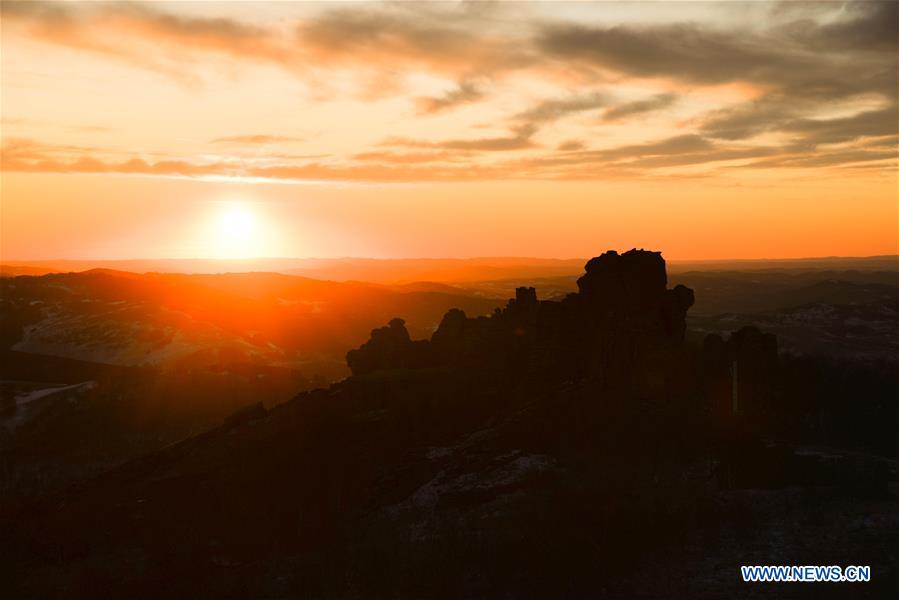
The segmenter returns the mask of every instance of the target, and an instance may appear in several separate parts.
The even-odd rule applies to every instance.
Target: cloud
[[[894,134],[899,130],[899,105],[894,105],[884,109],[864,111],[848,117],[828,119],[813,119],[807,118],[793,120],[782,125],[781,130],[800,136],[801,144],[813,146],[820,144],[832,144],[852,141],[862,137],[873,136],[882,136]]]
[[[582,150],[575,141],[562,149],[537,156],[504,159],[483,163],[476,160],[484,145],[475,140],[464,140],[464,144],[437,142],[425,147],[419,142],[411,143],[422,150],[405,152],[384,151],[360,153],[343,160],[276,160],[272,157],[250,160],[224,160],[200,162],[175,157],[152,161],[137,155],[116,161],[108,158],[112,153],[95,148],[47,145],[31,140],[7,140],[0,152],[3,172],[97,173],[201,178],[209,177],[258,178],[279,181],[356,181],[360,182],[469,181],[489,179],[605,179],[613,177],[652,177],[656,169],[708,165],[725,161],[745,161],[734,168],[767,168],[858,167],[866,163],[878,164],[897,157],[894,138],[878,138],[854,148],[808,153],[770,146],[720,145],[692,133],[636,144],[628,144],[596,150]]]
[[[532,159],[524,159],[520,165],[534,172],[542,172],[548,168],[593,166],[594,168],[615,169],[619,172],[626,170],[633,174],[650,173],[652,169],[676,166],[697,165],[775,155],[783,151],[777,148],[720,145],[692,133],[636,144],[628,144],[604,149],[560,152]],[[583,178],[584,172],[580,171]]]
[[[201,162],[178,158],[154,160],[133,156],[120,161],[108,158],[115,153],[98,148],[72,146],[56,146],[32,140],[16,138],[5,140],[0,151],[0,163],[4,172],[142,175],[197,178],[210,177],[254,178],[288,181],[299,180],[391,182],[442,180],[451,181],[474,180],[499,176],[499,170],[468,162],[461,162],[466,153],[444,151],[424,152],[418,157],[411,153],[389,153],[361,155],[348,161],[283,161],[272,165],[266,156],[261,160],[222,160]],[[460,159],[459,164],[451,164],[456,159]]]
[[[609,122],[622,120],[626,118],[659,110],[671,106],[677,99],[677,95],[672,93],[661,93],[647,99],[620,104],[610,108],[603,113],[603,120]]]
[[[743,166],[751,168],[813,168],[832,167],[855,168],[867,163],[873,168],[896,169],[899,165],[897,161],[899,155],[895,149],[889,150],[869,150],[854,148],[833,151],[776,156],[753,162]],[[883,161],[892,161],[884,165]]]
[[[642,77],[671,77],[697,83],[720,83],[743,79],[756,79],[784,60],[781,53],[746,34],[737,36],[729,32],[717,31],[691,24],[665,25],[640,28],[624,26],[598,27],[570,23],[545,25],[536,41],[539,48],[548,56],[602,69],[608,69]]]
[[[368,161],[395,164],[416,164],[446,162],[453,162],[472,158],[472,153],[464,151],[439,151],[409,152],[394,152],[376,151],[360,153],[353,155],[352,159],[358,161]]]
[[[592,92],[584,94],[577,94],[562,98],[544,100],[532,108],[517,114],[513,120],[529,123],[545,123],[554,121],[574,113],[579,113],[601,108],[609,102],[608,96],[600,92]]]
[[[691,153],[710,150],[713,144],[706,139],[696,134],[684,134],[653,142],[621,146],[616,148],[598,152],[602,157],[608,159],[618,159],[623,158]]]
[[[413,66],[431,72],[463,78],[495,74],[532,65],[535,59],[527,43],[515,43],[514,37],[494,33],[489,27],[490,20],[481,20],[476,12],[457,11],[426,6],[410,11],[405,6],[389,4],[378,8],[331,9],[316,17],[300,23],[296,27],[297,43],[305,55],[325,64],[380,66],[393,68]]]
[[[766,132],[778,132],[792,136],[794,149],[804,148],[812,152],[818,144],[829,144],[849,142],[862,137],[895,134],[899,128],[899,105],[893,104],[881,109],[864,111],[847,117],[826,119],[801,116],[815,110],[817,105],[813,103],[799,102],[791,98],[769,96],[756,101],[712,112],[699,126],[699,130],[708,137],[730,140],[745,140]]]
[[[144,3],[62,3],[34,1],[2,3],[3,23],[12,22],[45,41],[117,57],[150,69],[183,72],[190,63],[165,53],[212,53],[232,58],[280,64],[302,79],[335,67],[384,71],[389,73],[424,71],[462,82],[444,96],[421,100],[424,113],[475,100],[479,90],[469,82],[474,78],[494,79],[516,70],[555,81],[576,76],[595,81],[598,75],[612,73],[644,78],[660,78],[701,85],[747,82],[800,97],[833,98],[872,91],[893,97],[897,95],[896,53],[899,49],[899,36],[895,36],[897,2],[850,2],[839,17],[808,3],[772,11],[773,23],[751,28],[694,22],[601,26],[575,22],[549,21],[522,10],[496,5],[484,7],[390,3],[350,8],[325,8],[301,18],[285,19],[281,25],[260,26],[231,18],[207,18],[181,15]],[[516,18],[514,29],[503,22],[504,11]]]
[[[109,127],[87,124],[69,124],[26,118],[2,117],[0,120],[0,124],[4,125],[17,127],[22,126],[30,128],[57,128],[77,132],[100,133],[106,133],[112,131]]]
[[[849,2],[841,4],[840,10],[848,14],[850,18],[838,20],[816,27],[797,28],[797,33],[810,47],[825,50],[851,51],[855,50],[877,52],[895,52],[899,47],[899,38],[896,34],[896,27],[899,22],[899,3],[889,0],[877,0],[868,2]],[[800,22],[809,23],[805,20]]]
[[[304,141],[303,138],[286,136],[263,134],[255,134],[251,135],[246,135],[226,137],[213,139],[210,143],[219,144],[234,144],[257,145],[263,145],[283,143]]]
[[[236,58],[245,58],[285,64],[294,62],[296,57],[293,51],[281,43],[271,31],[228,18],[206,18],[179,16],[158,10],[150,5],[138,3],[81,3],[32,1],[34,2],[3,2],[2,7],[3,22],[24,26],[32,36],[51,43],[115,57],[143,67],[171,72],[181,69],[177,60],[169,60],[159,55],[159,51],[166,48],[222,54]],[[152,45],[153,53],[147,53],[141,42]]]
[[[681,153],[661,154],[642,156],[627,162],[628,166],[641,169],[651,169],[702,165],[706,165],[728,161],[742,160],[775,155],[781,153],[781,148],[760,146],[748,147],[733,147],[710,144],[704,150],[694,151],[685,151]]]
[[[40,159],[45,160],[50,158],[65,157],[90,153],[106,152],[102,149],[97,147],[81,145],[41,143],[27,138],[11,137],[4,140],[1,150],[4,161],[36,160]],[[7,163],[2,167],[7,170]]]
[[[859,144],[859,146],[866,148],[891,148],[895,150],[899,147],[899,133],[895,133],[889,135],[869,138]]]
[[[218,56],[234,61],[275,64],[319,90],[331,84],[334,68],[368,72],[355,80],[369,98],[384,92],[384,82],[398,80],[385,91],[392,96],[406,92],[398,83],[403,73],[424,72],[461,81],[457,90],[431,103],[435,110],[475,99],[478,91],[470,81],[481,79],[488,80],[506,72],[533,66],[536,58],[525,35],[493,32],[482,16],[496,12],[499,8],[464,8],[386,3],[348,9],[327,7],[298,18],[284,18],[278,24],[259,25],[228,17],[211,18],[181,15],[164,8],[165,4],[110,2],[2,2],[4,29],[20,31],[45,42],[101,55],[164,74],[190,86],[201,82],[209,71],[204,60]]]
[[[474,83],[470,81],[462,81],[454,88],[449,90],[441,96],[433,97],[421,97],[416,99],[419,114],[433,114],[447,110],[465,104],[476,102],[485,97],[484,92]]]
[[[454,139],[435,141],[416,140],[405,138],[391,138],[381,142],[381,146],[392,146],[412,148],[434,148],[450,150],[460,150],[494,152],[526,149],[534,146],[531,138],[536,132],[536,127],[527,124],[513,129],[507,136],[466,139]]]
[[[570,174],[649,173],[658,168],[743,160],[766,166],[834,167],[881,161],[896,149],[883,141],[897,134],[899,85],[899,37],[894,32],[899,13],[897,2],[850,2],[845,5],[794,3],[776,5],[750,28],[737,24],[736,17],[679,23],[648,18],[639,24],[604,21],[548,19],[546,13],[512,5],[390,3],[349,8],[324,6],[272,21],[189,16],[185,11],[162,4],[46,2],[2,2],[4,30],[162,72],[186,81],[208,74],[208,65],[277,65],[289,76],[324,87],[346,81],[359,88],[378,88],[380,95],[414,99],[418,117],[441,114],[477,101],[501,115],[489,124],[497,135],[460,131],[435,140],[416,133],[416,139],[390,138],[371,148],[359,147],[344,156],[297,156],[269,153],[265,146],[301,141],[294,137],[263,133],[219,137],[209,143],[252,146],[254,162],[226,161],[208,163],[189,156],[152,162],[144,152],[131,154],[91,147],[42,144],[19,139],[3,144],[4,170],[178,174],[188,176],[241,174],[245,176],[372,179],[378,181],[450,177],[556,177]],[[620,135],[600,136],[628,119],[654,112],[661,118],[682,96],[690,98],[677,107],[693,113],[661,129],[660,139],[602,147]],[[604,126],[578,132],[575,139],[559,141],[547,125],[595,110]],[[443,93],[424,97],[407,86],[418,77],[457,82]],[[622,103],[612,96],[617,85],[650,90],[644,98]],[[530,97],[537,88],[544,97],[525,111],[509,111],[508,98]],[[279,130],[250,124],[249,131]]]
[[[765,132],[778,129],[804,111],[812,110],[814,106],[806,102],[801,103],[791,97],[780,95],[769,95],[757,100],[713,111],[707,114],[699,126],[699,132],[712,138],[732,140],[748,139]]]
[[[899,49],[899,36],[895,36],[896,2],[863,2],[851,4],[853,17],[825,25],[812,18],[805,17],[775,24],[767,29],[753,28],[732,29],[697,23],[597,26],[574,23],[551,23],[540,26],[535,43],[544,56],[601,72],[609,71],[634,77],[668,79],[690,84],[709,85],[737,82],[753,83],[771,91],[778,90],[799,97],[831,99],[873,91],[892,97],[896,94],[896,53]]]
[[[794,93],[870,89],[886,92],[899,43],[895,30],[897,2],[850,2],[837,19],[811,4],[773,11],[775,18],[770,26],[749,28],[693,22],[603,26],[550,20],[496,4],[485,7],[389,3],[348,8],[329,8],[275,25],[261,26],[226,17],[212,18],[180,15],[145,3],[3,2],[3,20],[23,25],[32,35],[57,43],[139,60],[134,45],[142,40],[156,46],[217,53],[227,56],[283,64],[301,75],[315,67],[347,66],[353,68],[418,69],[455,77],[459,81],[481,76],[489,78],[518,70],[571,75],[576,68],[618,72],[640,77],[658,77],[702,84],[744,81],[791,89]],[[503,13],[517,25],[513,28],[504,23]]]
[[[514,135],[508,138],[495,138],[483,141],[494,143],[497,150],[508,149],[519,149],[532,147],[531,138],[543,127],[548,124],[572,115],[595,110],[604,106],[610,101],[605,93],[595,91],[586,93],[574,94],[564,97],[547,99],[540,102],[531,108],[513,115],[509,120]]]
[[[562,142],[557,148],[559,151],[566,152],[577,151],[584,150],[586,146],[583,141],[574,139]]]

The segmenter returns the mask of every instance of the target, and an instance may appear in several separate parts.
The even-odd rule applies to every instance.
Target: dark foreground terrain
[[[372,328],[399,313],[409,316],[410,329],[418,335],[430,334],[448,308],[460,307],[476,314],[492,310],[498,300],[466,295],[454,288],[424,284],[394,287],[355,282],[340,283],[272,273],[233,273],[201,275],[138,273],[100,269],[79,273],[59,273],[36,276],[0,277],[0,505],[27,504],[33,499],[98,474],[129,459],[210,429],[240,407],[260,401],[269,407],[287,401],[301,391],[323,387],[349,374],[344,358],[347,349],[363,342]]]
[[[490,316],[472,318],[450,309],[429,339],[412,340],[402,319],[394,319],[346,357],[352,376],[325,389],[304,392],[284,403],[252,404],[226,418],[222,425],[69,486],[0,504],[0,585],[13,597],[69,597],[382,598],[637,598],[820,597],[891,598],[899,595],[899,468],[899,374],[888,356],[780,354],[777,336],[752,326],[698,333],[687,328],[687,315],[700,293],[682,285],[668,289],[665,264],[658,253],[633,251],[591,259],[574,292],[554,301],[540,301],[534,288],[519,288],[514,299]],[[738,572],[743,564],[871,565],[872,582],[848,584],[744,584]]]

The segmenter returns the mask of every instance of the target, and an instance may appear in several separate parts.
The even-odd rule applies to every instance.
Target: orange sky
[[[556,257],[590,256],[608,248],[649,247],[677,259],[896,254],[899,220],[896,3],[441,3],[359,4],[280,2],[2,3],[2,189],[0,253],[3,260],[70,258],[320,256],[394,257],[516,255]]]

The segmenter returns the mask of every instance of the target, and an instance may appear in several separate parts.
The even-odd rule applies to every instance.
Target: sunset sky
[[[679,259],[895,254],[899,243],[898,131],[899,127],[899,2],[391,2],[2,2],[2,259],[305,256],[437,257],[502,256],[582,257],[613,248],[648,247]]]

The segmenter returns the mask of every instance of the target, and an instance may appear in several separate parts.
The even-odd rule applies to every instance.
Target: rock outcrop
[[[770,411],[772,407],[775,373],[777,366],[777,339],[775,335],[763,332],[755,327],[747,326],[731,334],[726,341],[718,334],[709,334],[704,341],[703,352],[704,380],[712,414],[718,419],[732,419],[738,417],[759,417]]]
[[[431,364],[429,343],[423,340],[417,341],[411,340],[403,319],[395,318],[389,322],[388,326],[372,330],[370,340],[366,342],[359,348],[348,352],[346,357],[348,365],[354,374],[361,375],[380,370],[403,368],[419,368]]]
[[[554,381],[568,378],[589,377],[607,387],[651,399],[663,399],[672,389],[672,380],[677,374],[677,357],[684,338],[687,311],[693,303],[693,291],[683,286],[668,289],[665,262],[660,253],[634,249],[621,254],[611,250],[587,262],[584,275],[577,280],[579,292],[570,294],[561,301],[540,301],[534,288],[523,287],[516,289],[516,297],[489,316],[467,317],[463,311],[454,309],[447,312],[430,340],[411,341],[401,319],[394,319],[389,326],[374,330],[370,340],[346,356],[353,375],[364,375],[378,370],[429,367],[456,367],[517,377]]]

